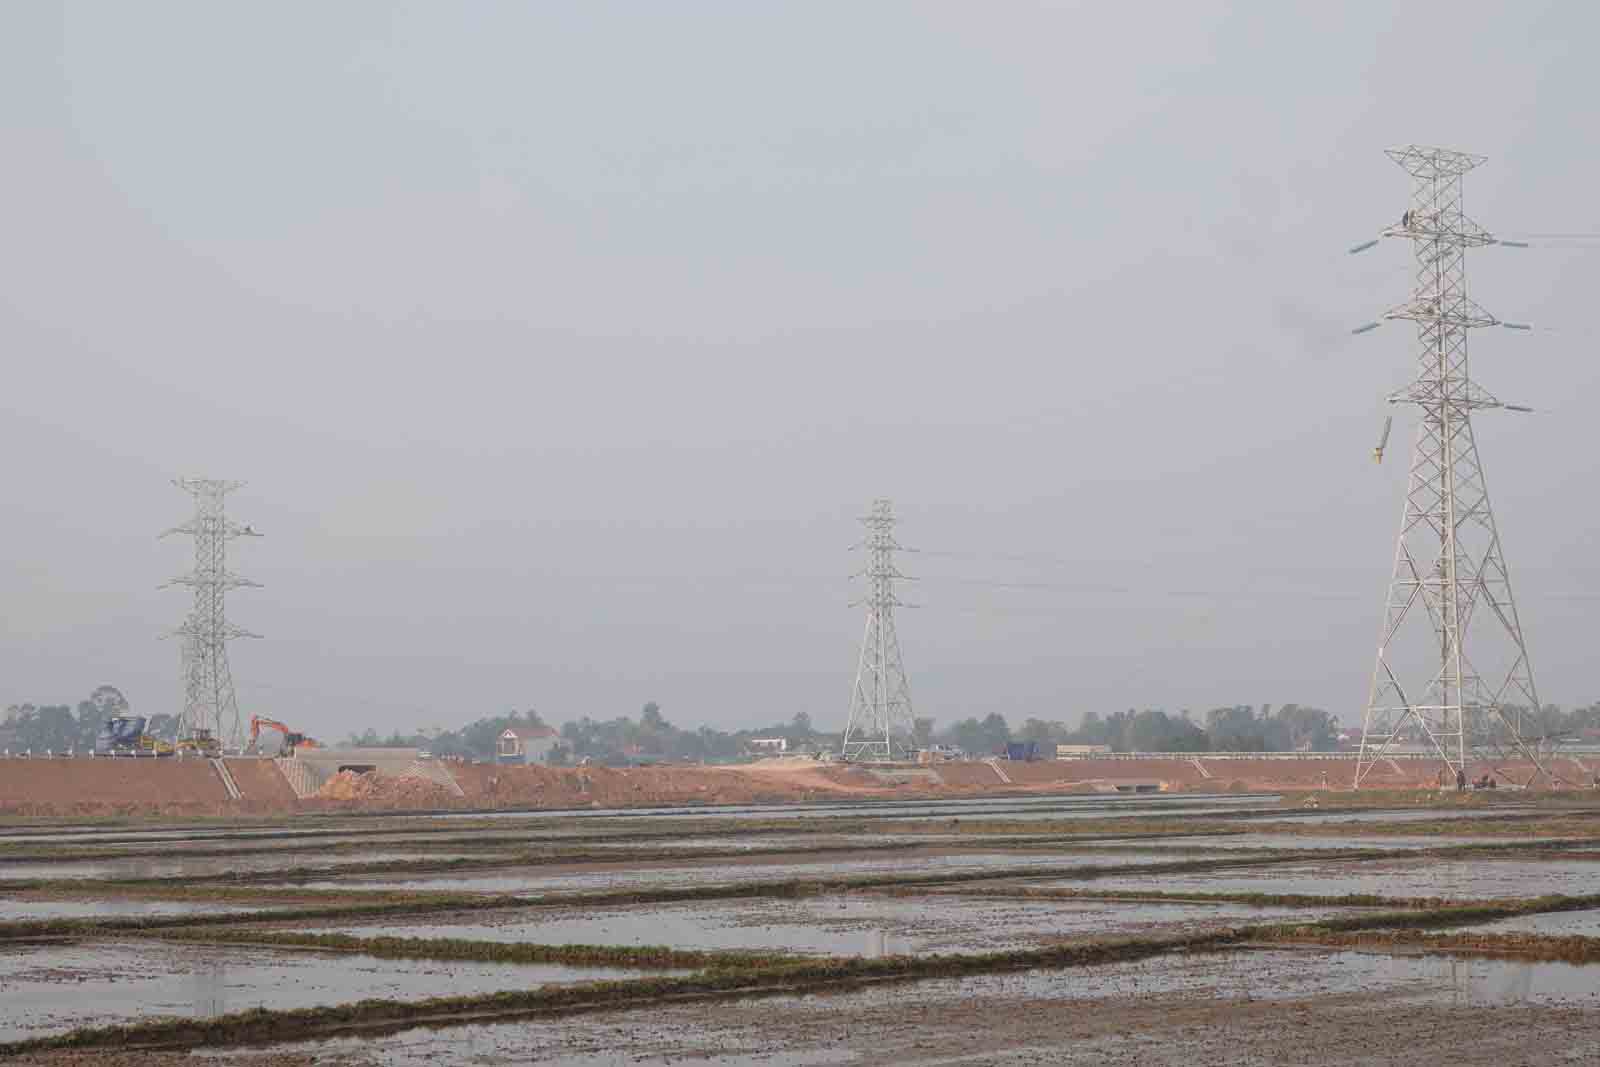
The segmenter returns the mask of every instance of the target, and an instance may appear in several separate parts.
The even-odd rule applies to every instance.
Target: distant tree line
[[[1213,708],[1197,721],[1189,711],[1173,714],[1160,710],[1129,710],[1105,716],[1090,711],[1075,729],[1062,722],[1031,718],[1013,732],[1003,716],[992,713],[983,719],[967,718],[933,734],[931,720],[919,720],[919,732],[926,721],[928,737],[975,755],[1001,752],[1009,741],[1036,742],[1044,755],[1052,755],[1057,744],[1104,745],[1117,752],[1298,751],[1328,751],[1336,748],[1341,726],[1333,715],[1319,708],[1287,703],[1273,712],[1270,706],[1241,705]]]
[[[940,729],[933,718],[915,719],[914,743],[920,747],[943,743],[977,757],[1001,753],[1009,742],[1037,742],[1043,755],[1052,755],[1056,744],[1105,745],[1118,752],[1327,751],[1336,747],[1341,726],[1333,715],[1316,707],[1291,703],[1278,706],[1237,705],[1213,708],[1202,714],[1130,709],[1104,716],[1090,711],[1075,728],[1057,720],[1029,718],[1014,730],[1001,713],[962,719]],[[758,738],[785,738],[791,752],[840,751],[842,734],[818,731],[805,711],[784,722],[730,731],[708,727],[681,729],[666,719],[657,703],[645,704],[638,717],[581,718],[562,724],[553,762],[584,760],[615,765],[657,762],[733,762],[749,755],[749,741]],[[106,719],[134,713],[126,697],[115,686],[101,685],[76,704],[12,704],[0,718],[0,750],[44,752],[90,751]],[[456,730],[394,731],[385,736],[372,729],[348,735],[347,743],[365,746],[423,748],[441,756],[494,759],[499,737],[509,727],[533,728],[548,725],[536,710],[480,718]],[[1571,739],[1600,729],[1600,701],[1568,711],[1550,704],[1536,712],[1509,707],[1508,713],[1523,715],[1523,733],[1530,738]],[[150,714],[147,732],[174,741],[180,723],[176,715]]]
[[[66,704],[56,705],[15,704],[8,707],[0,721],[0,750],[44,752],[86,752],[93,749],[96,737],[108,719],[132,713],[127,698],[115,686],[101,685],[74,707]],[[175,740],[179,724],[178,717],[167,714],[150,716],[145,730],[165,740]]]
[[[748,742],[756,738],[784,738],[795,752],[839,747],[839,735],[815,732],[809,715],[802,711],[786,723],[724,732],[704,725],[694,730],[680,729],[667,720],[656,702],[644,704],[638,719],[626,716],[601,721],[586,716],[562,724],[551,762],[562,763],[584,760],[612,765],[633,765],[657,762],[733,762],[749,755]],[[422,747],[437,756],[494,759],[499,737],[509,727],[533,728],[547,725],[538,712],[531,710],[482,718],[457,731],[427,732],[383,737],[373,730],[350,735],[349,742],[359,746]]]

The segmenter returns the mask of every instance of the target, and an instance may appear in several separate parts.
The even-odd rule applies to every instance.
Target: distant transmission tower
[[[166,584],[189,586],[194,592],[194,604],[185,622],[170,635],[180,638],[186,700],[180,726],[180,738],[194,738],[200,730],[208,731],[225,746],[236,747],[242,742],[241,723],[226,650],[227,642],[238,637],[259,637],[226,621],[224,596],[230,588],[259,587],[258,583],[234,575],[226,568],[226,542],[241,536],[259,536],[252,528],[229,521],[225,515],[225,495],[245,483],[198,479],[176,479],[173,484],[194,496],[196,507],[194,519],[161,535],[188,534],[195,539],[195,563],[193,571]]]
[[[1389,402],[1415,405],[1421,414],[1354,783],[1358,789],[1377,763],[1398,753],[1437,753],[1454,781],[1465,775],[1470,761],[1520,754],[1542,775],[1545,768],[1521,733],[1522,708],[1539,709],[1531,666],[1473,432],[1471,413],[1483,409],[1530,410],[1499,401],[1468,376],[1468,330],[1491,326],[1528,329],[1496,318],[1468,298],[1464,259],[1467,248],[1501,243],[1463,213],[1462,177],[1484,158],[1436,148],[1412,146],[1386,152],[1413,177],[1410,208],[1380,236],[1410,240],[1416,259],[1416,285],[1409,300],[1383,315],[1383,320],[1410,320],[1416,324],[1420,372],[1410,385],[1387,398]],[[1351,250],[1360,252],[1378,243],[1374,239]]]
[[[894,582],[907,578],[895,568],[894,552],[903,548],[893,537],[895,521],[889,499],[874,499],[870,513],[860,520],[869,531],[861,546],[867,550],[867,562],[860,576],[867,578],[867,592],[861,602],[868,610],[849,716],[843,739],[843,759],[854,761],[890,761],[907,757],[914,746],[914,719],[908,683],[895,626],[894,609],[902,605],[895,592]]]

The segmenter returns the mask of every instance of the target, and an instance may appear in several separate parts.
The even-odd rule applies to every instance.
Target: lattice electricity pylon
[[[1411,207],[1380,236],[1410,240],[1416,260],[1416,285],[1409,300],[1386,313],[1382,319],[1414,321],[1420,353],[1418,377],[1387,400],[1416,406],[1421,414],[1354,782],[1358,789],[1377,762],[1398,754],[1437,753],[1454,784],[1464,781],[1470,760],[1519,754],[1544,776],[1545,766],[1522,732],[1522,708],[1540,708],[1524,637],[1472,427],[1471,414],[1481,409],[1530,410],[1501,402],[1469,378],[1467,336],[1470,329],[1493,326],[1528,329],[1496,318],[1467,297],[1465,250],[1501,242],[1464,214],[1461,178],[1484,158],[1436,148],[1412,146],[1386,152],[1413,177]],[[1374,239],[1351,250],[1360,252],[1378,243]],[[1381,323],[1370,323],[1354,331],[1362,334]]]
[[[230,588],[259,587],[259,583],[232,574],[226,567],[226,542],[238,537],[260,535],[250,527],[227,520],[224,507],[225,495],[245,483],[199,479],[175,479],[173,484],[191,494],[197,503],[193,520],[165,532],[162,537],[181,532],[195,538],[195,564],[193,572],[175,578],[164,586],[183,585],[194,591],[194,606],[182,625],[169,635],[180,638],[185,690],[185,702],[180,725],[179,738],[194,738],[200,730],[208,731],[225,746],[238,747],[242,742],[242,729],[226,648],[227,642],[237,637],[260,637],[226,621],[224,596]]]
[[[895,582],[908,578],[895,567],[894,552],[904,549],[893,536],[895,521],[889,499],[874,499],[869,514],[859,520],[867,527],[867,537],[858,547],[867,550],[867,564],[857,576],[867,578],[867,594],[852,606],[866,605],[867,615],[848,721],[843,737],[842,756],[847,761],[886,762],[909,758],[914,746],[914,720],[910,692],[896,630],[894,609],[903,605],[895,593]]]

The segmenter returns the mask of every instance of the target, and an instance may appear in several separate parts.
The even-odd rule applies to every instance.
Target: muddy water
[[[1584,861],[1446,860],[1398,858],[1375,861],[1339,861],[1296,863],[1246,870],[1154,875],[1119,875],[1086,882],[1040,880],[1033,884],[1069,887],[1088,885],[1095,889],[1161,890],[1170,892],[1300,894],[1339,895],[1360,893],[1405,897],[1445,897],[1461,899],[1529,898],[1549,894],[1578,895],[1600,891],[1600,865]]]
[[[1075,1041],[1072,1012],[1061,1013],[1056,1045],[988,1054],[976,1050],[942,1052],[935,1020],[972,999],[1015,1005],[1019,1012],[1037,1013],[1047,1005],[1167,997],[1177,1004],[1198,1001],[1320,999],[1333,995],[1370,999],[1374,1019],[1393,1012],[1397,1000],[1410,1012],[1431,1003],[1485,1007],[1524,1004],[1600,1007],[1600,968],[1333,952],[1261,952],[1167,957],[1128,964],[931,981],[874,988],[822,997],[773,997],[722,1005],[715,1009],[663,1008],[562,1019],[409,1031],[370,1040],[305,1043],[275,1047],[272,1052],[330,1056],[342,1063],[380,1063],[419,1067],[455,1060],[487,1065],[548,1061],[592,1067],[693,1062],[794,1067],[804,1064],[899,1062],[1042,1064],[1068,1061]],[[1295,1048],[1291,1032],[1282,1051],[1295,1062],[1326,1062],[1306,1048]],[[909,1025],[907,1019],[931,1020],[926,1027]]]
[[[662,945],[683,949],[784,951],[806,954],[862,956],[991,951],[1032,946],[1064,940],[1152,933],[1173,933],[1297,919],[1312,921],[1341,913],[1330,909],[1251,908],[1242,906],[974,899],[918,899],[857,894],[781,901],[737,901],[659,906],[637,911],[624,909],[480,912],[416,923],[388,922],[329,928],[316,932],[345,932],[363,936],[439,937],[535,944]]]
[[[350,1002],[368,998],[416,999],[530,988],[539,985],[642,976],[638,970],[427,961],[390,961],[361,956],[137,943],[97,943],[25,948],[0,947],[0,1041],[42,1036],[82,1026],[121,1023],[163,1014],[202,1017],[255,1008],[283,1009]]]

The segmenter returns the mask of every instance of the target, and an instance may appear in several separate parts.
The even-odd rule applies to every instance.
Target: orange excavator
[[[280,731],[283,736],[283,745],[279,753],[283,756],[292,756],[297,749],[307,749],[320,747],[318,742],[299,732],[291,730],[286,724],[266,717],[251,716],[249,741],[245,751],[257,751],[260,732],[263,727]]]

